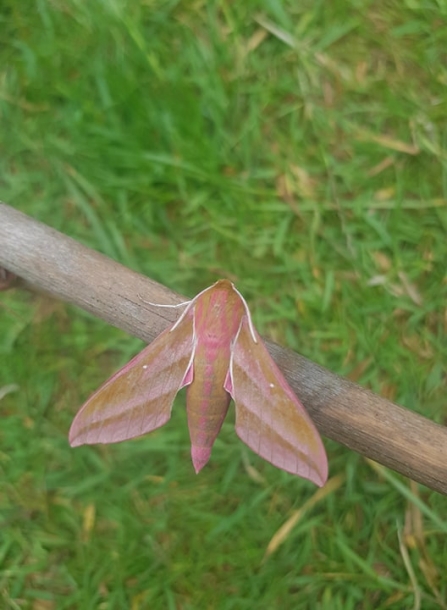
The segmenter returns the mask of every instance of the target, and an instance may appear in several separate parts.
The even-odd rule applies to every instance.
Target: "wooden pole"
[[[79,306],[110,323],[148,342],[168,326],[179,315],[175,309],[152,307],[143,301],[165,304],[175,304],[186,299],[157,283],[80,244],[74,240],[6,205],[0,203],[0,266],[15,274],[37,288]],[[447,494],[447,427],[441,426],[412,411],[401,407],[329,371],[292,351],[266,341],[268,348],[294,390],[300,398],[322,434],[441,493]]]

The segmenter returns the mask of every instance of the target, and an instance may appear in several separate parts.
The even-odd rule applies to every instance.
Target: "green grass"
[[[191,297],[221,276],[232,279],[247,298],[259,329],[267,336],[302,353],[321,364],[439,422],[446,423],[447,299],[447,133],[446,4],[432,0],[323,2],[265,1],[228,2],[34,0],[27,3],[3,0],[0,16],[0,112],[0,198],[63,232]],[[70,449],[66,437],[71,419],[88,394],[142,346],[140,342],[75,308],[35,293],[16,289],[0,294],[0,390],[15,384],[0,400],[0,607],[9,610],[98,609],[102,610],[401,609],[447,609],[446,498],[394,474],[375,469],[361,457],[326,439],[334,485],[313,503],[272,554],[264,557],[271,538],[316,493],[313,485],[276,470],[241,446],[228,417],[206,470],[196,477],[189,459],[189,442],[181,396],[168,426],[140,440],[119,445]]]

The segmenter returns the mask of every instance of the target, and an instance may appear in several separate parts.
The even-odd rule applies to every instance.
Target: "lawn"
[[[0,12],[0,199],[95,249],[190,297],[223,276],[233,280],[247,299],[260,332],[337,373],[438,422],[446,424],[447,300],[447,7],[441,0],[297,2],[290,1],[70,0],[3,0]],[[178,397],[171,422],[147,437],[117,445],[70,448],[66,437],[74,414],[90,393],[143,346],[141,342],[76,308],[33,290],[16,288],[0,293],[0,608],[7,610],[252,610],[447,609],[446,497],[367,461],[334,441],[324,439],[330,466],[330,482],[322,489],[274,468],[248,450],[234,434],[234,413],[228,415],[207,467],[196,476],[191,463],[183,393]],[[285,524],[289,526],[279,542],[275,536]]]

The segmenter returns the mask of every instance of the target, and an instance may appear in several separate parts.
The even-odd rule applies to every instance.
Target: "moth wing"
[[[291,473],[310,480],[320,487],[327,479],[328,468],[326,455],[321,438],[305,409],[292,390],[269,353],[261,338],[256,334],[257,343],[254,341],[247,316],[244,316],[232,351],[230,369],[225,382],[225,388],[234,399],[236,411],[236,431],[241,440],[256,453],[277,467]]]
[[[100,443],[113,443],[140,436],[161,426],[169,420],[174,399],[179,390],[192,381],[192,362],[194,350],[194,326],[193,313],[188,313],[179,324],[162,332],[157,338],[107,381],[91,396],[76,415],[69,432],[69,441],[71,446]]]

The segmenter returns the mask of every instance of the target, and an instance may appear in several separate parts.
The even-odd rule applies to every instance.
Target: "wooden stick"
[[[178,315],[176,310],[152,307],[143,301],[149,301],[162,304],[174,304],[186,300],[146,277],[136,273],[64,235],[0,202],[0,265],[39,289],[77,305],[110,323],[148,342],[173,322]],[[328,437],[439,492],[447,494],[447,429],[409,410],[396,405],[333,373],[297,354],[267,341],[268,347],[292,387],[304,404],[321,432]]]

